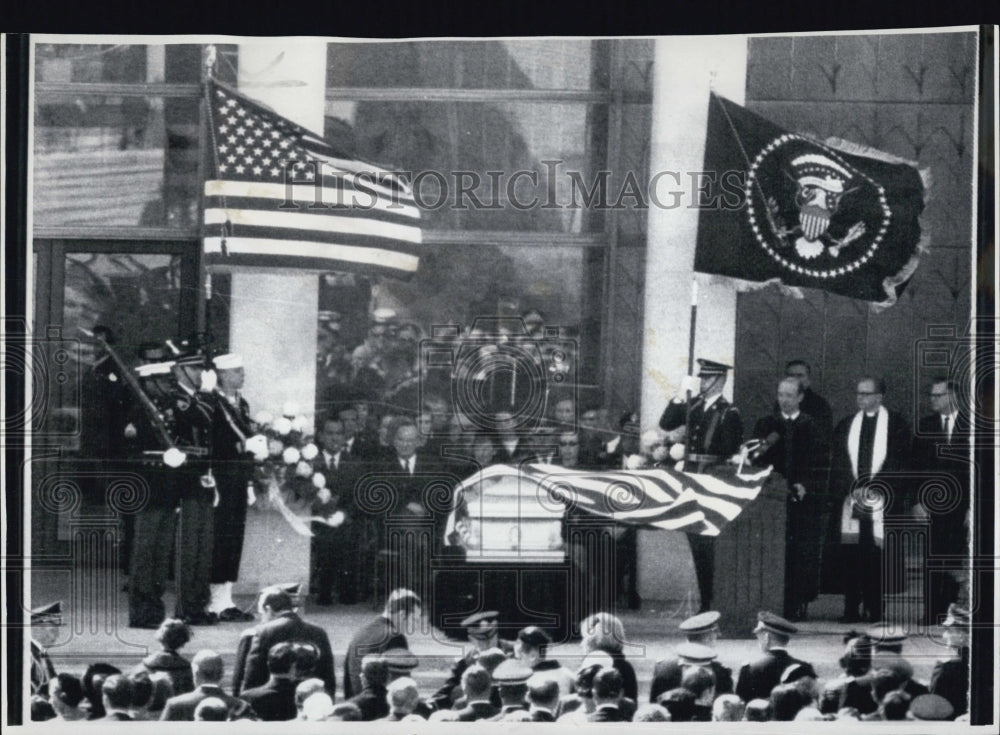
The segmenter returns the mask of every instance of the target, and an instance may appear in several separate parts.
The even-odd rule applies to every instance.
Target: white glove
[[[217,385],[217,376],[215,371],[210,369],[201,371],[201,379],[200,392],[213,392]]]
[[[345,516],[343,512],[338,509],[330,518],[330,527],[338,527],[343,524],[345,520]]]
[[[698,394],[700,392],[701,384],[700,379],[694,376],[689,375],[684,377],[681,381],[680,391],[681,395],[685,395],[689,390],[693,396]]]
[[[134,439],[137,435],[137,430],[134,424],[130,422],[126,426],[124,430],[124,434],[125,438],[130,439]]]
[[[332,496],[330,491],[327,487],[323,487],[319,489],[317,495],[317,499],[322,503],[329,502]]]

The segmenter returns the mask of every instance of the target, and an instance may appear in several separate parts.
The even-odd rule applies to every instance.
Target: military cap
[[[395,321],[397,318],[397,314],[392,308],[379,308],[374,310],[373,315],[373,321],[377,324],[386,324]]]
[[[929,720],[947,720],[951,718],[954,712],[953,707],[944,697],[936,694],[925,694],[915,697],[910,704],[909,711],[916,719],[928,721]]]
[[[782,617],[768,611],[760,611],[758,614],[758,623],[753,632],[767,631],[782,635],[792,635],[798,632],[798,628]]]
[[[408,673],[417,668],[419,662],[416,656],[406,648],[393,648],[382,653],[383,660],[385,660],[388,670],[393,673]]]
[[[677,654],[683,663],[699,665],[707,665],[717,658],[718,654],[712,649],[701,644],[689,642],[686,642],[677,647]]]
[[[697,362],[699,366],[698,377],[705,377],[721,375],[726,375],[728,370],[732,369],[732,366],[709,360],[698,358]]]
[[[481,652],[476,658],[476,663],[482,666],[488,671],[492,673],[500,664],[507,660],[507,655],[501,648],[491,648]]]
[[[33,608],[30,612],[31,625],[62,625],[62,601],[57,601],[52,603]]]
[[[968,626],[971,621],[969,611],[955,603],[951,603],[948,608],[946,618],[942,623],[943,626],[951,627],[954,626]]]
[[[159,375],[169,374],[174,363],[172,362],[156,362],[138,366],[135,370],[139,377],[149,377]]]
[[[498,611],[483,611],[469,616],[462,620],[460,625],[468,630],[469,636],[475,638],[483,638],[491,636],[495,632],[498,621],[499,615]]]
[[[866,632],[867,637],[871,640],[876,649],[888,647],[900,647],[906,641],[908,637],[905,631],[898,627],[891,625],[879,625],[868,629]]]
[[[494,681],[499,685],[514,685],[526,683],[533,673],[531,669],[526,666],[519,661],[514,659],[507,659],[499,664],[492,674]]]
[[[539,648],[547,645],[551,643],[552,639],[544,630],[537,626],[529,626],[520,630],[518,634],[518,638],[522,643],[534,648]]]
[[[693,635],[708,632],[718,627],[717,624],[722,614],[717,611],[706,611],[706,612],[690,617],[681,622],[678,629],[687,635]]]
[[[266,587],[261,590],[262,595],[273,591],[280,591],[292,596],[298,595],[300,591],[301,583],[295,582],[297,583],[277,583]]]
[[[214,369],[220,370],[235,369],[243,367],[244,365],[242,356],[236,353],[229,353],[217,356],[213,360]]]

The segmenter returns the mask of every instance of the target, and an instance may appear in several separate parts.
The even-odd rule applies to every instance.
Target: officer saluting
[[[743,436],[743,425],[739,412],[722,394],[730,365],[698,358],[700,384],[698,395],[691,398],[690,402],[677,397],[668,404],[659,422],[660,428],[667,432],[669,441],[684,447],[684,468],[686,472],[704,473],[712,467],[722,464],[739,451]],[[699,613],[710,609],[712,602],[714,551],[712,539],[696,534],[688,534],[698,583],[701,601]]]

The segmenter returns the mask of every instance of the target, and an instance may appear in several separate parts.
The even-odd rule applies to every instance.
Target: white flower
[[[320,472],[315,472],[312,477],[312,484],[316,487],[320,489],[324,488],[326,485],[326,479],[324,474]]]
[[[672,447],[680,447],[681,456],[683,456],[683,445],[678,443],[672,445],[670,451],[663,445],[659,445],[653,448],[651,456],[654,462],[662,462],[674,451]],[[681,457],[676,457],[673,459],[678,459]]]
[[[186,460],[186,454],[182,451],[175,447],[171,447],[164,452],[163,459],[164,463],[171,468],[175,468],[181,466]]]
[[[284,444],[279,440],[273,438],[268,440],[268,449],[269,455],[273,456],[277,456],[281,455],[284,449]]]
[[[301,449],[302,458],[310,462],[318,456],[318,448],[314,443],[310,442]]]
[[[256,414],[254,418],[254,422],[261,426],[265,426],[269,424],[274,420],[274,416],[270,412],[262,410]]]
[[[245,445],[245,451],[253,454],[255,461],[259,462],[264,460],[268,457],[269,451],[268,442],[266,436],[259,434],[247,438]]]
[[[625,468],[629,470],[636,470],[644,468],[646,465],[646,458],[639,454],[632,454],[627,457],[625,461]]]
[[[333,527],[337,527],[343,524],[345,517],[343,511],[338,510],[330,517],[330,525]]]
[[[331,491],[327,488],[323,487],[319,489],[317,494],[317,498],[320,503],[327,503],[331,498]]]
[[[289,401],[284,404],[282,410],[282,416],[287,417],[294,417],[298,412],[298,407],[295,402]]]
[[[283,416],[276,419],[273,423],[272,427],[277,434],[284,436],[291,432],[292,428],[292,422],[286,417]]]
[[[296,416],[292,421],[292,426],[293,430],[300,433],[304,432],[307,426],[307,421],[306,417],[302,416]]]
[[[285,448],[282,454],[282,458],[285,463],[290,465],[298,463],[301,458],[300,451],[295,447],[291,446]]]
[[[673,459],[677,461],[683,459],[685,451],[684,445],[680,443],[675,443],[670,447],[669,456]]]
[[[304,460],[299,460],[295,469],[295,474],[300,477],[305,478],[311,477],[313,473],[313,469],[310,463]]]

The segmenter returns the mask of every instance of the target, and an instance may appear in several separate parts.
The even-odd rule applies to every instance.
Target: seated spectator
[[[592,690],[594,705],[594,711],[586,718],[591,722],[619,722],[627,721],[620,708],[620,702],[623,692],[623,683],[621,673],[616,669],[601,669],[594,677]]]
[[[645,704],[638,708],[632,720],[634,722],[667,722],[671,721],[670,713],[662,706],[658,704]]]
[[[191,631],[188,625],[179,619],[165,619],[156,632],[155,637],[161,646],[161,650],[150,654],[143,659],[140,667],[151,674],[161,671],[170,675],[175,694],[187,693],[194,689],[191,662],[177,652],[191,639]]]
[[[212,650],[202,650],[197,653],[192,661],[195,689],[191,692],[174,696],[167,701],[160,720],[167,721],[193,721],[195,708],[203,700],[210,697],[215,697],[225,702],[228,708],[228,720],[257,719],[248,702],[225,693],[221,685],[224,673],[223,658]]]
[[[325,691],[325,682],[317,678],[309,678],[297,684],[295,692],[295,702],[297,711],[297,715],[296,719],[301,720],[305,719],[303,711],[303,704],[308,697],[315,693]]]
[[[363,656],[361,667],[361,678],[362,690],[348,700],[359,708],[362,721],[371,721],[383,718],[390,713],[386,697],[386,688],[388,681],[388,669],[386,661],[378,655],[370,655]]]
[[[133,715],[136,720],[151,721],[156,721],[160,719],[167,702],[174,694],[172,679],[166,672],[157,672],[150,676],[146,675],[144,671],[133,675],[133,678],[148,676],[149,686],[148,697],[144,699],[144,704],[140,704],[138,693],[136,705],[133,709]],[[145,689],[140,684],[136,690]]]
[[[580,632],[582,637],[581,646],[585,654],[595,651],[603,651],[611,656],[614,668],[622,675],[624,696],[633,700],[637,700],[638,694],[637,678],[633,666],[626,660],[623,650],[625,638],[624,627],[617,617],[608,613],[600,612],[589,616],[580,623]]]
[[[327,719],[333,721],[361,721],[361,712],[357,705],[350,702],[342,702],[334,706],[330,715]]]
[[[218,698],[214,697],[208,697],[199,702],[195,708],[193,717],[194,721],[221,722],[227,721],[228,713],[228,708],[225,702]]]
[[[742,721],[745,708],[744,704],[740,698],[734,694],[722,694],[717,697],[712,705],[712,721],[721,722],[733,722]]]
[[[766,722],[771,720],[771,705],[769,700],[757,698],[747,702],[744,712],[744,721],[761,722]]]
[[[153,687],[148,672],[140,669],[134,672],[128,676],[132,684],[133,690],[132,704],[130,710],[130,714],[134,720],[138,720],[145,719],[139,716],[144,710],[152,694]]]
[[[883,721],[897,721],[906,720],[911,700],[907,693],[900,691],[889,692],[883,699],[880,709]]]
[[[498,665],[494,672],[494,679],[498,685],[501,702],[500,713],[491,718],[490,721],[499,721],[512,712],[529,709],[526,700],[528,687],[527,682],[532,675],[531,669],[526,668],[519,660],[507,660]]]
[[[464,671],[461,678],[461,686],[467,705],[457,712],[456,721],[468,722],[486,719],[496,716],[501,710],[490,702],[493,681],[491,676],[484,667],[474,663]]]
[[[89,706],[87,720],[93,720],[103,718],[105,714],[103,703],[102,687],[105,680],[108,676],[122,673],[120,669],[110,664],[100,662],[89,665],[82,678],[82,685],[85,697]]]
[[[106,721],[132,721],[133,718],[130,711],[133,704],[133,688],[131,680],[123,674],[113,674],[104,680],[101,689],[104,709],[106,714],[101,720]]]
[[[686,669],[682,675],[681,687],[691,692],[695,696],[694,711],[691,721],[702,722],[712,721],[712,706],[715,696],[715,676],[711,670],[700,666],[694,666]]]
[[[64,673],[60,673],[48,681],[48,699],[57,717],[63,721],[74,721],[86,719],[86,713],[79,707],[84,698],[84,692],[80,679],[72,675]]]
[[[543,674],[533,674],[528,681],[528,688],[529,716],[531,722],[555,722],[559,704],[559,683]]]
[[[689,690],[679,686],[660,695],[658,703],[667,709],[670,714],[672,722],[692,722],[695,714],[695,706],[696,696]]]
[[[419,691],[416,683],[412,678],[403,677],[388,683],[386,696],[390,711],[388,715],[379,721],[401,721],[413,713],[419,702]]]
[[[875,710],[862,716],[863,720],[869,719],[876,720],[883,719],[880,710],[884,697],[891,692],[898,690],[903,683],[903,679],[894,671],[888,668],[880,668],[864,680],[869,685],[871,698],[875,705]]]
[[[297,715],[297,709],[295,701],[296,682],[293,678],[293,669],[298,657],[295,643],[284,641],[273,645],[268,652],[267,664],[269,673],[269,680],[264,685],[243,690],[240,698],[249,703],[260,719],[266,721],[285,721],[295,719]]]
[[[548,647],[551,643],[551,637],[542,629],[536,626],[529,626],[519,631],[515,648],[515,656],[534,673],[546,672],[559,683],[561,694],[565,695],[573,691],[575,677],[556,660],[547,658]]]
[[[581,722],[586,722],[588,717],[595,709],[593,697],[593,681],[598,672],[606,668],[614,668],[610,656],[602,652],[589,654],[578,670],[574,682],[574,693],[561,696],[558,715],[558,721]]]
[[[772,689],[770,700],[772,717],[772,721],[792,721],[805,704],[802,695],[797,687],[793,684],[780,684]]]
[[[326,721],[333,713],[334,705],[330,696],[325,690],[316,692],[304,700],[303,705],[303,719],[306,721]]]
[[[871,643],[867,637],[852,630],[845,639],[845,650],[838,663],[843,671],[842,675],[827,682],[821,696],[821,713],[835,713],[846,707],[853,707],[864,713],[874,711],[874,705],[868,692],[868,687],[858,685],[857,680],[867,674],[871,668],[871,658],[872,648]]]

